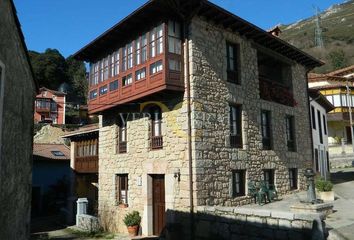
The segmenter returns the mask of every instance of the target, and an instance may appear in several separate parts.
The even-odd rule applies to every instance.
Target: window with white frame
[[[122,83],[123,81],[123,86],[126,86],[132,84],[132,74],[130,74],[128,75],[124,77],[123,76]]]
[[[150,75],[155,74],[163,70],[163,65],[161,60],[159,61],[154,63],[150,65]]]
[[[104,79],[104,60],[101,60],[100,63],[100,76],[99,80],[101,83]]]
[[[107,80],[109,76],[109,57],[108,57],[104,59],[104,76],[103,80]]]
[[[122,70],[123,72],[126,71],[127,67],[127,49],[128,48],[124,47],[122,49]]]
[[[135,44],[135,64],[137,65],[141,64],[141,37],[140,37],[136,39]]]
[[[128,174],[117,174],[116,177],[116,200],[118,204],[128,204]]]
[[[127,68],[129,69],[133,67],[133,44],[131,43],[130,42],[127,46],[128,61],[128,65]]]
[[[114,77],[115,75],[115,68],[114,70],[115,66],[115,54],[117,53],[112,53],[110,56],[110,77]]]
[[[119,72],[120,68],[120,56],[119,49],[115,54],[115,61],[114,74],[115,76],[119,74],[120,70]]]
[[[162,24],[156,28],[157,39],[156,43],[157,41],[157,55],[158,55],[162,53],[163,53],[163,26]]]
[[[136,71],[136,73],[135,80],[137,81],[143,79],[147,78],[146,77],[146,68],[142,68],[142,69]]]

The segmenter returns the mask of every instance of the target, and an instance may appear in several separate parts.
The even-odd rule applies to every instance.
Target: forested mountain
[[[40,86],[41,87],[45,87],[54,90],[63,90],[67,92],[67,100],[71,102],[82,103],[86,103],[86,99],[87,93],[88,83],[86,79],[86,70],[84,62],[77,61],[71,57],[65,59],[58,50],[54,49],[47,49],[44,53],[40,53],[33,51],[29,51],[29,54],[36,78]]]
[[[289,25],[280,25],[280,29],[282,30],[281,38],[289,42],[297,47],[326,62],[326,65],[315,70],[317,72],[326,72],[354,64],[354,0],[350,0],[333,6],[319,14],[320,18],[320,24],[322,31],[322,36],[324,44],[324,48],[315,47],[315,39],[316,17],[314,16]]]

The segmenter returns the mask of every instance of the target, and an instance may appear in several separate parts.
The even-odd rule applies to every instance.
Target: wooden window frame
[[[134,66],[134,42],[130,42],[126,47],[127,51],[127,70],[132,69]]]
[[[229,117],[230,125],[229,123],[230,129],[230,147],[235,148],[241,148],[243,147],[242,134],[242,105],[229,105]],[[236,117],[235,118],[235,119],[232,118]]]
[[[109,56],[105,58],[104,59],[104,70],[103,77],[103,81],[107,80],[109,77],[109,64],[110,66],[109,62],[109,58],[111,56]]]
[[[129,200],[128,202],[129,186],[129,178],[128,174],[117,174],[115,175],[116,181],[116,202],[118,205],[123,204],[127,206],[128,206]],[[125,191],[125,196],[123,196],[122,191]]]
[[[118,153],[127,153],[127,126],[126,122],[124,125],[123,123],[119,126],[118,131]],[[123,138],[123,134],[124,136],[124,141]]]
[[[148,34],[146,33],[144,34],[142,34],[141,39],[141,64],[145,63],[149,58],[148,45],[149,43],[148,38]]]
[[[290,168],[289,171],[289,182],[290,190],[297,190],[298,188],[298,172],[297,168]]]
[[[262,138],[263,150],[271,150],[272,148],[272,142],[271,117],[271,112],[267,110],[261,110],[261,128]],[[263,122],[263,115],[265,114],[267,121],[266,119],[266,123]],[[268,136],[267,138],[264,134],[265,131]]]
[[[232,173],[232,196],[235,197],[241,197],[246,195],[246,171],[244,170],[233,170]],[[239,185],[239,189],[237,192],[237,185]],[[238,177],[238,183],[237,180],[237,175]]]
[[[238,84],[239,86],[240,82],[240,44],[234,43],[228,41],[226,42],[227,62],[227,81],[231,83]],[[233,52],[232,57],[230,54],[230,47],[232,48]],[[231,62],[232,59],[233,65]]]
[[[286,123],[286,137],[287,147],[288,151],[295,152],[296,150],[296,143],[295,126],[295,120],[294,116],[288,115],[287,115],[285,119]]]
[[[156,106],[157,107],[152,107],[150,111],[151,121],[151,149],[153,150],[162,149],[163,147],[162,125],[162,112],[160,108]],[[156,126],[157,126],[159,130],[159,134],[156,133],[155,125]]]

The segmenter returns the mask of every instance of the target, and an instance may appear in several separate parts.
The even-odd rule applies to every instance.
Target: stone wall
[[[134,210],[139,211],[142,218],[142,233],[145,235],[152,235],[152,180],[151,176],[155,174],[165,174],[165,192],[166,210],[189,211],[189,189],[187,145],[187,137],[186,135],[187,123],[186,104],[182,101],[181,96],[172,101],[170,98],[168,107],[170,110],[162,113],[162,125],[163,149],[157,150],[151,150],[150,146],[151,124],[151,120],[146,116],[135,116],[127,122],[127,153],[118,153],[117,145],[118,143],[118,128],[117,121],[120,113],[126,110],[117,108],[114,112],[100,116],[99,147],[99,210],[102,224],[104,228],[114,231],[123,232],[127,231],[125,226],[122,221],[125,214]],[[128,174],[128,208],[119,207],[116,200],[115,177],[116,174]],[[181,174],[180,181],[174,177],[174,173],[179,169]],[[129,112],[139,112],[139,107],[128,109]]]
[[[305,189],[304,170],[311,166],[312,153],[308,106],[306,72],[304,67],[288,59],[284,60],[290,62],[292,70],[292,83],[296,107],[290,107],[260,99],[259,88],[257,58],[257,46],[243,37],[195,17],[190,27],[191,37],[190,43],[191,77],[193,107],[192,121],[194,137],[193,148],[194,171],[196,175],[197,205],[204,205],[233,206],[245,204],[251,202],[249,197],[234,198],[230,196],[231,170],[246,169],[247,180],[260,181],[263,176],[263,169],[275,169],[275,182],[278,192],[283,194],[289,191],[289,168],[298,168],[299,188]],[[226,40],[240,45],[240,59],[241,81],[240,86],[226,82]],[[230,148],[229,137],[230,133],[229,124],[229,104],[242,104],[242,117],[243,149]],[[260,126],[260,117],[262,109],[271,111],[273,150],[262,150],[262,140]],[[298,151],[294,152],[287,152],[285,116],[290,115],[295,117],[296,144]],[[284,57],[271,53],[279,58],[284,59]]]
[[[1,79],[0,90],[0,194],[0,239],[13,239],[20,240],[29,238],[30,223],[31,189],[32,151],[33,127],[33,105],[35,93],[35,86],[26,56],[25,46],[22,45],[20,36],[15,20],[15,13],[11,5],[11,0],[0,0],[0,64],[3,69],[3,78]]]
[[[262,179],[264,169],[274,169],[276,186],[281,195],[289,191],[288,168],[298,168],[299,188],[303,190],[305,186],[303,174],[304,169],[311,166],[311,140],[308,114],[307,85],[304,67],[292,62],[292,83],[297,104],[295,108],[261,100],[259,94],[257,59],[257,51],[251,42],[237,35],[210,24],[196,17],[193,20],[190,28],[191,38],[189,42],[191,76],[192,140],[194,205],[227,206],[235,206],[250,203],[251,199],[247,196],[236,198],[230,196],[231,171],[235,169],[247,169],[247,179],[257,181]],[[131,104],[127,107],[123,105],[106,112],[100,116],[99,147],[99,212],[103,227],[112,231],[125,232],[126,228],[122,222],[124,215],[133,210],[139,211],[142,216],[142,235],[152,235],[152,174],[165,174],[165,191],[167,222],[173,222],[179,213],[189,219],[189,182],[187,140],[187,112],[186,93],[167,97],[158,100],[167,105],[168,109],[162,115],[163,149],[151,151],[150,146],[151,122],[148,117],[134,115],[127,123],[127,153],[117,154],[118,132],[117,120],[121,112],[139,113],[139,104]],[[226,39],[241,44],[241,85],[234,85],[226,82]],[[232,149],[229,145],[229,103],[243,104],[243,149]],[[272,114],[272,129],[274,150],[263,151],[260,129],[260,115],[261,109],[271,110]],[[129,183],[128,208],[121,208],[116,201],[115,174],[128,174]],[[296,118],[296,132],[297,148],[302,150],[288,153],[285,138],[285,117],[288,113]],[[181,173],[180,181],[173,175],[179,169]]]
[[[101,227],[98,218],[90,215],[82,214],[81,215],[77,215],[77,221],[76,226],[82,230],[90,232],[97,232],[101,230]]]
[[[292,239],[296,240],[319,239],[317,240],[325,239],[326,234],[325,229],[324,217],[319,214],[306,214],[264,210],[256,210],[249,208],[215,207],[202,206],[197,208],[196,219],[196,239],[217,239],[219,240],[226,239],[250,240],[255,239],[269,239],[274,240],[279,239],[283,240]]]

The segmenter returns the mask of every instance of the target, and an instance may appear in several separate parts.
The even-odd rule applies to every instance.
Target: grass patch
[[[89,238],[106,239],[114,239],[115,235],[111,233],[102,231],[94,232],[90,232],[82,231],[74,229],[72,229],[68,228],[67,231],[74,235],[75,235],[79,238]]]

